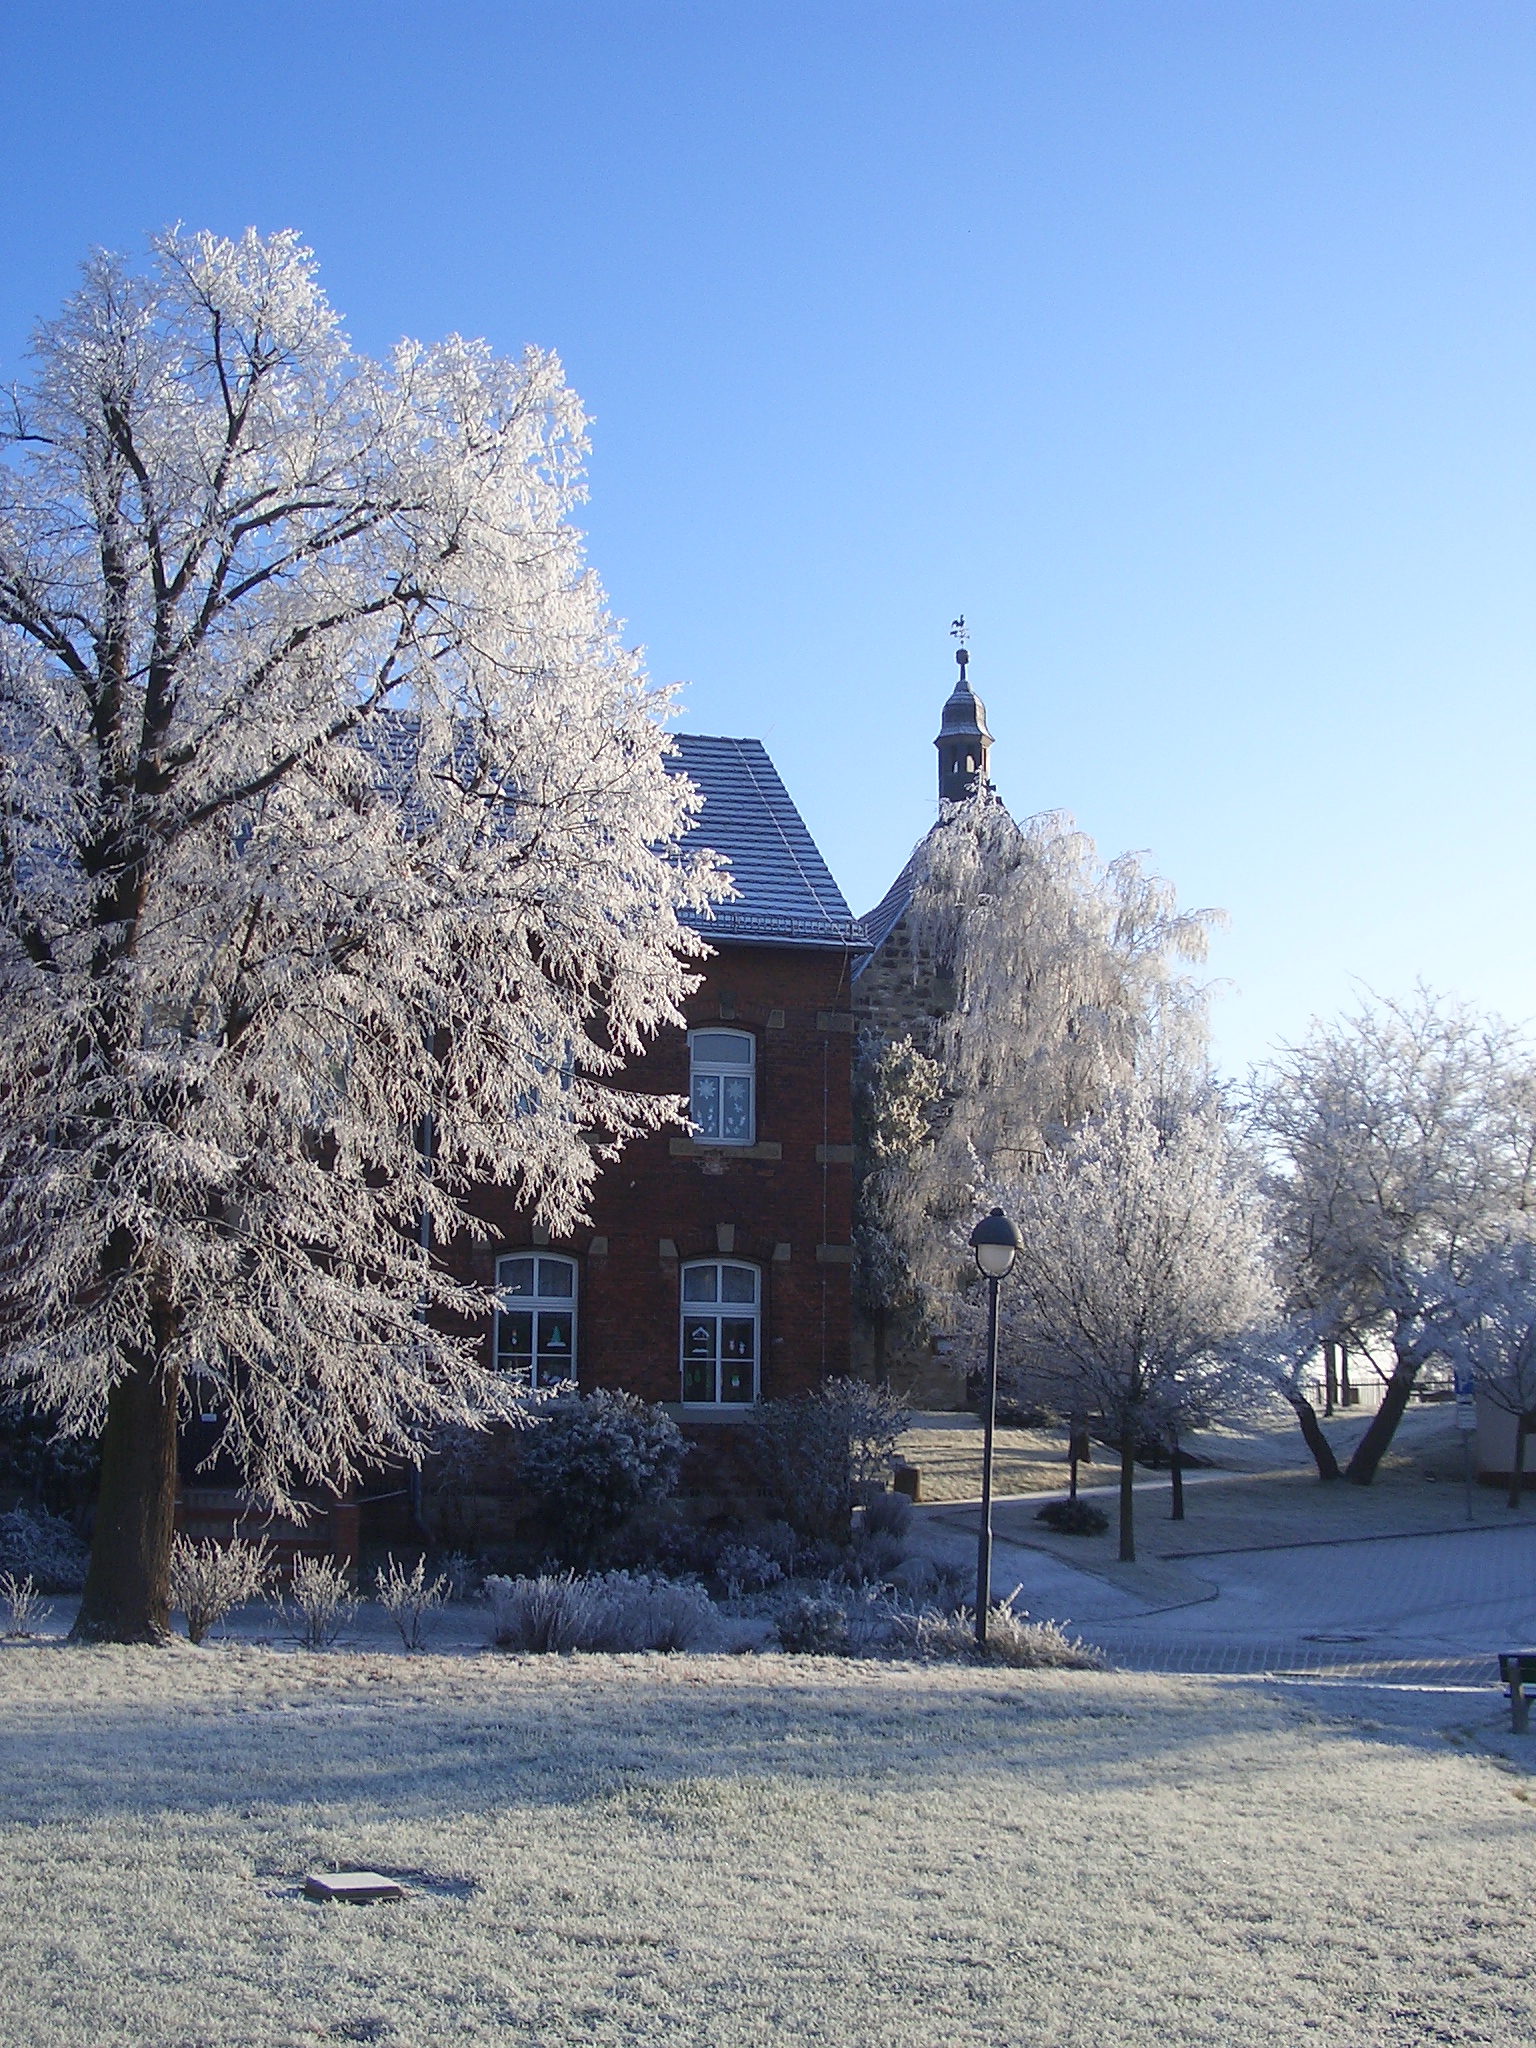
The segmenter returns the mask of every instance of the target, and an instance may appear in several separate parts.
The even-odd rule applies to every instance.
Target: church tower
[[[955,656],[959,669],[959,680],[943,708],[940,732],[934,743],[938,751],[939,794],[942,801],[960,802],[987,786],[987,770],[991,736],[986,726],[984,705],[971,689],[967,678],[968,650],[962,639]],[[957,623],[957,630],[963,634],[963,621]]]

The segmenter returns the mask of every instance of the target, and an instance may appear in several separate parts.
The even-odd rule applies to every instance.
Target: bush
[[[1083,1670],[1104,1669],[1104,1659],[1098,1651],[1065,1634],[1056,1621],[1035,1622],[1013,1605],[1016,1593],[989,1609],[986,1650],[979,1654],[975,1640],[975,1617],[973,1609],[962,1608],[947,1614],[932,1608],[897,1618],[897,1632],[912,1652],[920,1658],[938,1661],[986,1662],[1026,1669],[1057,1668]]]
[[[272,1553],[264,1540],[252,1545],[236,1537],[225,1545],[210,1539],[194,1543],[181,1534],[173,1538],[169,1570],[170,1607],[185,1617],[189,1641],[200,1645],[212,1628],[224,1620],[234,1608],[259,1597],[269,1589],[273,1568]]]
[[[768,1551],[751,1542],[737,1541],[722,1546],[714,1561],[714,1571],[725,1587],[729,1598],[737,1600],[745,1593],[758,1593],[781,1581],[784,1575],[781,1565]]]
[[[867,1535],[902,1539],[909,1533],[913,1517],[913,1505],[907,1495],[888,1490],[882,1490],[871,1495],[866,1502],[864,1513],[864,1528]]]
[[[31,1634],[34,1623],[46,1617],[51,1609],[39,1605],[36,1586],[30,1574],[19,1580],[13,1573],[0,1573],[0,1602],[6,1609],[6,1621],[2,1632],[8,1637],[21,1638]]]
[[[763,1403],[753,1418],[759,1471],[765,1485],[798,1535],[844,1543],[849,1537],[854,1505],[873,1496],[892,1466],[896,1445],[908,1422],[907,1410],[889,1390],[850,1378],[830,1379],[808,1395]]]
[[[828,1596],[802,1595],[777,1618],[775,1630],[779,1646],[788,1653],[807,1655],[846,1655],[851,1645],[848,1618],[841,1603]]]
[[[492,1610],[492,1640],[497,1648],[542,1654],[575,1652],[678,1651],[694,1648],[714,1631],[714,1611],[702,1587],[621,1572],[585,1577],[569,1572],[514,1579],[495,1575],[485,1581]]]
[[[295,1560],[289,1592],[298,1622],[298,1639],[306,1649],[317,1650],[329,1646],[354,1617],[358,1606],[343,1568],[329,1559],[301,1556]]]
[[[1078,1498],[1049,1503],[1037,1511],[1036,1518],[1059,1533],[1079,1535],[1103,1534],[1109,1527],[1109,1519],[1106,1513],[1095,1505]]]
[[[418,1558],[413,1571],[409,1573],[390,1555],[375,1576],[376,1597],[396,1626],[405,1649],[410,1653],[418,1652],[424,1645],[429,1617],[442,1606],[448,1594],[449,1579],[441,1574],[429,1582],[425,1577],[425,1558]]]
[[[97,1441],[92,1437],[71,1437],[61,1433],[55,1420],[23,1394],[0,1395],[0,1495],[24,1496],[58,1517],[94,1502],[98,1491],[100,1463]]]
[[[520,1461],[521,1478],[543,1507],[553,1548],[560,1557],[576,1565],[588,1565],[639,1510],[659,1504],[675,1491],[685,1451],[684,1437],[668,1415],[627,1393],[600,1389],[588,1395],[566,1394],[549,1403],[525,1435]]]
[[[89,1553],[67,1521],[44,1510],[18,1508],[0,1517],[0,1569],[19,1578],[30,1575],[41,1590],[60,1593],[79,1592],[84,1586]]]

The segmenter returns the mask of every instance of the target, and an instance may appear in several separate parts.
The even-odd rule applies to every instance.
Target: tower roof
[[[970,687],[967,674],[968,650],[963,646],[955,652],[960,672],[956,685],[943,707],[940,732],[935,741],[937,746],[947,739],[976,736],[990,743],[992,736],[986,726],[984,704]]]

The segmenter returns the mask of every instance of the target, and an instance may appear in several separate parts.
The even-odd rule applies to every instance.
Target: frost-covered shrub
[[[61,1593],[79,1591],[84,1585],[89,1552],[66,1520],[41,1509],[19,1508],[0,1516],[0,1569],[19,1577],[30,1575],[42,1590]]]
[[[589,1582],[569,1572],[528,1577],[487,1576],[484,1589],[491,1608],[492,1641],[497,1648],[536,1653],[555,1653],[573,1650],[583,1643],[591,1627],[592,1601]]]
[[[170,1606],[185,1618],[189,1640],[196,1645],[237,1607],[262,1596],[269,1588],[273,1570],[273,1555],[264,1539],[252,1545],[236,1537],[224,1544],[211,1539],[195,1542],[180,1534],[173,1539],[169,1570]]]
[[[820,1655],[846,1655],[851,1645],[848,1619],[842,1604],[830,1596],[801,1595],[777,1617],[775,1632],[780,1648],[791,1654]]]
[[[744,1594],[759,1593],[780,1582],[784,1576],[783,1567],[769,1551],[754,1543],[739,1541],[724,1545],[717,1555],[714,1568],[718,1579],[725,1585],[728,1597],[736,1601]]]
[[[331,1645],[356,1614],[358,1604],[343,1567],[327,1558],[300,1555],[295,1561],[288,1594],[298,1623],[297,1638],[306,1649],[317,1650]]]
[[[35,1623],[45,1617],[52,1610],[39,1604],[37,1587],[30,1575],[18,1579],[13,1573],[0,1573],[0,1604],[5,1610],[4,1635],[16,1638],[29,1636]]]
[[[853,1586],[877,1586],[890,1583],[906,1554],[906,1546],[898,1539],[882,1534],[869,1535],[861,1531],[850,1541],[837,1565],[837,1575]]]
[[[445,1574],[428,1581],[424,1559],[419,1557],[410,1573],[391,1555],[375,1576],[376,1597],[394,1622],[406,1652],[415,1653],[424,1646],[429,1618],[443,1605],[449,1588]]]
[[[613,1647],[680,1653],[705,1643],[715,1631],[716,1613],[702,1586],[666,1580],[635,1579],[629,1588],[610,1587],[612,1626],[618,1639]],[[610,1582],[624,1575],[612,1574]]]
[[[683,1435],[665,1411],[625,1392],[599,1389],[590,1394],[564,1394],[548,1404],[525,1435],[519,1465],[522,1480],[543,1506],[548,1534],[558,1555],[577,1565],[588,1564],[640,1509],[665,1501],[676,1488],[685,1450]]]
[[[455,1550],[439,1558],[440,1573],[445,1587],[445,1599],[450,1602],[460,1602],[469,1598],[483,1580],[484,1574],[483,1564],[465,1552]]]
[[[678,1651],[695,1647],[714,1631],[714,1610],[701,1587],[621,1571],[586,1577],[569,1572],[514,1579],[494,1575],[485,1581],[492,1610],[493,1643],[500,1648],[534,1653],[656,1651]]]
[[[1036,1518],[1058,1533],[1089,1535],[1105,1533],[1109,1526],[1109,1518],[1101,1508],[1080,1498],[1052,1502],[1036,1511]]]
[[[955,1612],[974,1591],[975,1579],[974,1567],[947,1560],[937,1560],[934,1564],[934,1587],[932,1604],[944,1612]]]
[[[907,1425],[908,1411],[890,1391],[852,1378],[829,1379],[807,1395],[762,1404],[752,1419],[761,1478],[797,1534],[845,1543],[850,1532],[853,1508],[878,1490],[892,1467],[896,1445]]]
[[[865,1533],[870,1536],[878,1535],[900,1540],[909,1534],[913,1516],[913,1504],[906,1495],[889,1490],[873,1492],[866,1500],[863,1521]]]
[[[70,1508],[94,1502],[99,1489],[100,1456],[95,1437],[71,1437],[60,1433],[56,1419],[22,1393],[0,1391],[0,1496],[31,1499],[55,1514],[66,1514]]]
[[[1014,1607],[1015,1593],[989,1609],[985,1653],[977,1653],[974,1611],[963,1607],[948,1614],[932,1608],[897,1618],[897,1637],[917,1657],[938,1661],[987,1662],[1028,1669],[1051,1668],[1093,1670],[1105,1668],[1102,1654],[1075,1638],[1069,1638],[1056,1621],[1032,1622],[1026,1613]]]

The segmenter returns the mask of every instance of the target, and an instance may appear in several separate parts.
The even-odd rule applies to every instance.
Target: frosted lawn
[[[1536,2038],[1536,1935],[1528,1905],[1536,1822],[1523,1771],[1487,1751],[1500,1721],[1497,1695],[1404,1695],[1111,1674],[1019,1673],[769,1658],[513,1658],[287,1654],[241,1645],[153,1652],[35,1646],[0,1650],[0,2043],[28,2044],[484,2043],[945,2044],[1209,2044],[1521,2042]],[[376,1868],[406,1881],[406,1902],[362,1908],[305,1903],[304,1873],[326,1867]]]

